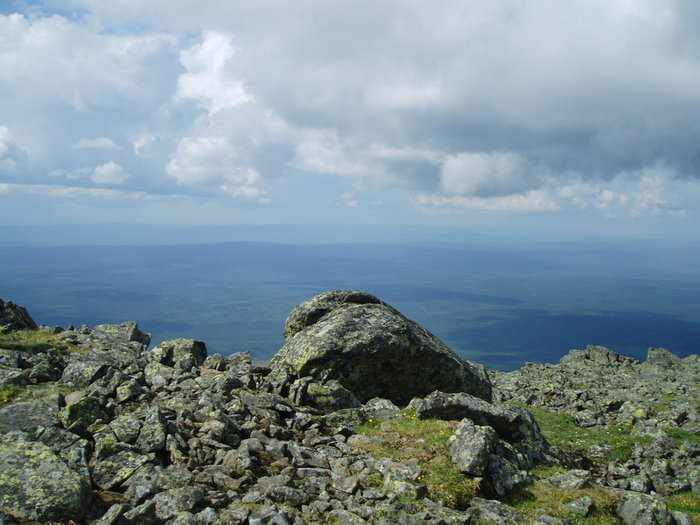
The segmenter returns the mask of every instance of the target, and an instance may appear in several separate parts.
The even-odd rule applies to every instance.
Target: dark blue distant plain
[[[367,290],[435,333],[462,356],[484,363],[487,367],[508,370],[520,367],[525,361],[556,362],[571,349],[593,344],[603,345],[624,354],[643,359],[649,346],[664,347],[682,356],[700,351],[700,279],[697,253],[687,248],[630,243],[626,245],[538,245],[511,247],[439,243],[302,245],[240,242],[218,244],[167,246],[0,247],[0,298],[27,306],[38,323],[63,326],[135,320],[158,341],[178,337],[192,337],[205,341],[211,354],[251,350],[256,359],[268,359],[283,345],[282,330],[287,313],[298,303],[327,289],[348,288]]]

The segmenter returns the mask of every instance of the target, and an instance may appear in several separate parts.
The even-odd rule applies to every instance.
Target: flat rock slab
[[[18,520],[45,521],[65,521],[80,518],[87,498],[88,489],[81,475],[75,471],[49,447],[43,443],[29,441],[26,435],[20,432],[10,432],[0,438],[0,510]]]
[[[16,430],[32,433],[39,427],[46,427],[58,424],[59,410],[58,397],[52,396],[47,398],[15,403],[7,406],[0,409],[0,434]]]

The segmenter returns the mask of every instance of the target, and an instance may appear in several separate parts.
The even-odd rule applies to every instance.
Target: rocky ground
[[[437,338],[372,296],[361,292],[334,291],[305,302],[291,313],[285,330],[288,342],[269,368],[252,365],[249,354],[208,355],[204,343],[188,339],[169,340],[149,350],[150,337],[132,323],[74,328],[37,328],[26,310],[0,300],[0,427],[0,523],[189,524],[451,524],[528,522],[539,523],[596,523],[602,511],[591,498],[601,494],[610,507],[604,523],[692,523],[690,516],[669,507],[664,497],[700,490],[700,448],[697,444],[700,367],[696,356],[682,360],[662,350],[653,350],[644,364],[599,347],[569,353],[559,365],[529,365],[514,373],[485,372],[478,364],[461,360]],[[596,444],[581,449],[554,443],[554,436],[525,408],[571,414],[583,429],[626,428],[640,437],[626,458],[615,458],[612,445]],[[566,497],[561,513],[527,509],[517,503],[526,494],[544,487]],[[446,373],[440,378],[427,362],[440,362]],[[385,362],[377,348],[388,348]]]

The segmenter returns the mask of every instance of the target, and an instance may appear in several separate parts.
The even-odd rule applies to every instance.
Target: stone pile
[[[490,376],[494,385],[494,399],[501,402],[517,402],[568,414],[582,427],[603,427],[616,424],[630,425],[634,434],[647,438],[624,460],[606,460],[611,447],[595,446],[580,453],[585,461],[593,479],[602,485],[647,494],[666,496],[686,491],[700,492],[700,447],[693,440],[684,440],[680,445],[668,435],[669,429],[696,435],[700,434],[700,361],[696,354],[682,359],[664,349],[650,348],[644,363],[600,346],[589,346],[583,350],[571,350],[557,365],[529,363],[520,370],[506,373],[491,371]]]
[[[243,524],[445,524],[524,521],[518,511],[499,501],[532,481],[531,469],[540,462],[574,464],[546,441],[532,415],[521,407],[491,403],[492,385],[483,367],[460,359],[436,337],[367,293],[337,290],[317,297],[295,309],[286,324],[287,343],[269,367],[254,366],[248,353],[209,356],[204,343],[190,339],[166,341],[149,350],[150,338],[132,322],[94,327],[38,328],[46,343],[0,347],[0,388],[24,389],[32,394],[13,399],[0,409],[0,522],[68,522],[107,525],[158,524],[178,525]],[[402,419],[406,403],[414,417],[453,420],[459,422],[448,442],[451,456],[464,475],[480,480],[480,492],[465,509],[448,508],[428,492],[417,461],[372,456],[363,446],[369,437],[355,433],[357,426],[368,421]],[[696,449],[675,450],[667,442],[655,441],[636,455],[667,476],[646,479],[636,465],[611,465],[609,471],[567,474],[574,482],[602,482],[621,491],[620,516],[629,524],[661,508],[649,493],[664,483],[668,494],[678,490],[684,479],[668,474],[683,457],[689,470],[700,454]],[[527,399],[549,406],[557,404],[551,390],[522,387],[533,364],[518,375],[496,374],[495,399]],[[582,405],[596,424],[609,416],[596,405]],[[444,377],[425,363],[429,357],[444,367]],[[684,523],[682,514],[669,515],[666,523]],[[365,319],[368,329],[364,334],[354,318]],[[653,373],[664,377],[664,365],[656,363]],[[551,382],[564,380],[549,368]],[[402,374],[389,374],[401,361]],[[382,369],[381,352],[386,351],[387,363]],[[618,366],[640,368],[633,361]],[[688,411],[688,426],[697,419]],[[427,372],[415,380],[420,367]],[[387,323],[382,337],[380,321]]]

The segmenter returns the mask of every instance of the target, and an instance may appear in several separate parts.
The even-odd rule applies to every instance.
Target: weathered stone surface
[[[323,380],[336,379],[362,401],[377,397],[387,398],[398,404],[406,404],[412,397],[425,395],[436,389],[451,392],[465,391],[485,399],[491,399],[490,383],[482,366],[462,360],[438,338],[372,295],[357,291],[337,290],[319,295],[299,305],[291,312],[285,327],[286,341],[284,347],[271,360],[272,378],[283,376],[301,377],[308,376]]]
[[[88,493],[88,489],[80,474],[76,472],[50,448],[43,443],[30,441],[27,435],[20,432],[11,432],[0,436],[0,514],[5,513],[19,520],[50,521],[62,521],[81,518]]]
[[[0,410],[0,435],[18,426],[29,431],[12,439],[39,456],[48,453],[85,486],[98,491],[89,498],[87,516],[73,515],[74,522],[105,525],[255,523],[322,523],[328,520],[376,525],[464,525],[481,522],[507,523],[523,519],[508,505],[477,497],[500,498],[532,481],[531,467],[543,460],[579,469],[549,477],[549,482],[573,491],[589,482],[647,493],[657,492],[650,500],[626,491],[620,499],[619,513],[629,523],[663,523],[690,524],[690,519],[681,513],[668,511],[662,496],[700,488],[700,447],[679,432],[665,432],[666,426],[695,432],[700,424],[697,408],[700,360],[695,356],[680,360],[664,350],[652,349],[645,364],[597,346],[573,352],[559,365],[530,365],[510,374],[495,372],[498,400],[511,399],[572,412],[582,426],[632,421],[635,433],[648,434],[624,460],[616,459],[618,450],[603,444],[569,454],[548,445],[531,414],[525,408],[496,404],[463,392],[433,392],[410,402],[418,417],[460,420],[447,447],[466,476],[478,478],[478,492],[467,511],[443,507],[452,503],[437,500],[424,462],[376,457],[368,451],[405,441],[399,430],[414,416],[387,398],[371,398],[362,407],[339,378],[302,376],[290,369],[272,379],[268,367],[254,366],[248,353],[206,357],[205,345],[192,340],[170,341],[148,353],[143,343],[115,333],[82,327],[59,331],[44,344],[0,351],[0,379],[39,393],[60,392],[47,400],[12,404]],[[344,308],[392,308],[363,292],[327,294],[318,303],[289,317],[288,338],[294,339],[326,322]],[[586,497],[571,503],[564,512],[575,522],[574,512],[595,521],[599,512]],[[359,424],[379,421],[379,435],[354,434]],[[565,524],[567,519],[542,514],[532,523]],[[393,330],[387,340],[409,339],[405,332]],[[56,387],[36,383],[64,377]],[[30,465],[25,476],[36,475],[41,466]],[[394,380],[392,369],[375,377]],[[338,334],[330,324],[326,335]],[[430,440],[416,435],[417,443]]]
[[[422,399],[418,398],[412,400],[410,406],[415,408],[417,417],[424,419],[433,418],[453,420],[469,419],[478,425],[490,426],[495,430],[500,438],[511,443],[528,440],[540,447],[544,448],[548,446],[533,416],[525,409],[515,406],[494,405],[467,393],[450,393],[435,391]]]
[[[168,366],[174,366],[176,362],[192,360],[192,366],[199,366],[203,364],[207,356],[206,346],[203,342],[185,338],[177,339],[163,342],[149,352],[149,360]]]
[[[647,365],[657,366],[664,369],[668,369],[681,364],[682,359],[665,349],[661,348],[657,348],[649,347],[647,354],[647,358],[644,364]]]
[[[670,511],[666,502],[658,496],[620,490],[618,492],[621,501],[616,508],[616,512],[619,518],[627,525],[673,525],[675,521]]]
[[[0,409],[0,434],[14,430],[19,430],[32,433],[39,427],[44,427],[52,425],[57,425],[59,421],[59,396],[52,396],[47,398],[15,403]]]
[[[118,324],[103,324],[95,326],[95,331],[105,334],[109,337],[115,339],[125,342],[129,342],[134,341],[142,344],[147,347],[151,341],[151,334],[144,333],[138,328],[138,324],[134,321],[129,321]]]
[[[571,470],[550,476],[547,481],[554,486],[565,489],[578,490],[587,486],[591,480],[592,476],[588,470],[578,469],[571,469]]]
[[[470,419],[463,419],[457,426],[453,434],[449,439],[449,446],[450,452],[454,461],[464,473],[473,476],[482,476],[489,462],[489,457],[498,439],[495,432],[491,427],[485,426],[476,426]]]
[[[513,508],[497,500],[490,500],[476,497],[471,500],[470,506],[467,513],[470,517],[472,523],[479,523],[483,522],[494,523],[502,525],[525,522],[525,518]]]
[[[0,299],[0,333],[26,329],[36,329],[37,325],[28,312],[26,308],[17,305],[11,302],[6,302]]]

